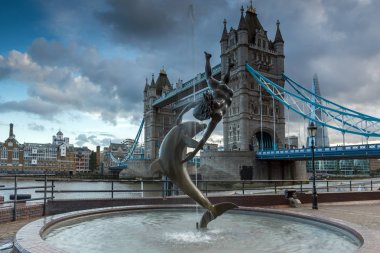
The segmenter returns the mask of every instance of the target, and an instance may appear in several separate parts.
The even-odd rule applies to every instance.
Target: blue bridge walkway
[[[363,144],[361,145],[338,146],[334,147],[318,147],[314,149],[314,156],[316,160],[330,160],[357,159],[380,158],[380,144]],[[256,154],[256,159],[261,160],[311,160],[311,148],[302,148],[300,149],[292,149],[276,150],[258,151]]]

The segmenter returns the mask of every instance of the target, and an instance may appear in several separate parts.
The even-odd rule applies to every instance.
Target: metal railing
[[[293,189],[301,193],[310,192],[312,189],[311,181],[307,180],[302,181],[298,180],[198,180],[197,182],[193,181],[202,192],[207,196],[211,194],[217,195],[230,194],[239,194],[243,195],[258,194],[282,194],[285,189]],[[164,197],[183,194],[180,189],[171,184],[170,180],[92,180],[83,182],[105,182],[109,183],[109,188],[100,190],[98,189],[80,189],[60,190],[55,187],[55,180],[47,180],[51,182],[51,190],[46,191],[51,194],[51,199],[59,199],[53,194],[98,193],[110,193],[109,198],[114,199],[116,193],[137,193],[140,197],[144,198],[144,193],[156,193],[156,197],[160,196]],[[354,180],[350,179],[334,180],[316,180],[318,192],[341,192],[364,191],[375,191],[380,190],[380,178],[376,179],[368,179]],[[140,185],[139,189],[115,189],[115,183],[138,184]],[[147,184],[156,184],[160,186],[155,189],[144,189],[144,185]],[[136,197],[136,195],[123,195],[118,198]],[[38,189],[36,192],[45,192]]]
[[[315,158],[319,160],[331,159],[335,159],[347,157],[357,158],[380,157],[380,144],[361,144],[357,145],[338,146],[332,147],[315,147]],[[257,151],[256,158],[261,160],[268,159],[270,160],[275,159],[285,159],[306,160],[311,158],[311,148],[298,148],[296,149],[289,149],[271,150]]]
[[[13,187],[5,187],[5,185],[1,185],[0,189],[0,193],[3,191],[13,191],[14,200],[3,200],[3,204],[9,204],[9,203],[13,204],[13,221],[16,221],[17,217],[17,204],[24,203],[30,201],[34,201],[43,200],[43,215],[46,216],[47,202],[48,199],[54,199],[53,190],[48,189],[54,189],[54,184],[48,185],[48,176],[51,176],[55,174],[50,174],[44,173],[46,174],[34,174],[32,175],[18,174],[0,175],[0,179],[3,178],[13,178]],[[31,198],[25,198],[19,199],[20,196],[18,194],[19,190],[27,190],[30,189],[43,189],[44,195],[43,197],[35,198],[29,197]],[[37,186],[18,186],[18,179],[21,178],[26,178],[24,177],[31,178],[44,178],[38,181],[43,181],[43,185]],[[47,195],[48,192],[51,192],[51,196],[49,198]]]
[[[15,200],[4,201],[5,204],[9,203],[13,203],[13,219],[16,220],[16,213],[17,203],[32,201],[43,201],[43,215],[46,215],[47,200],[61,199],[56,194],[63,194],[67,197],[85,193],[95,193],[95,199],[100,197],[99,193],[105,193],[109,196],[102,196],[99,198],[107,198],[113,199],[117,198],[146,197],[146,193],[151,193],[151,197],[167,197],[184,194],[168,180],[85,180],[71,180],[53,177],[55,176],[51,174],[29,175],[23,175],[16,174],[4,176],[0,175],[0,179],[6,177],[13,180],[13,187],[5,186],[0,187],[0,195],[2,191],[12,191],[15,197]],[[283,194],[285,190],[295,190],[300,193],[311,192],[312,188],[311,181],[306,180],[302,181],[298,180],[198,180],[195,182],[198,188],[207,196],[214,195],[248,195],[271,194]],[[354,180],[350,179],[330,180],[316,180],[318,193],[325,192],[375,191],[380,190],[380,178]],[[17,199],[17,193],[23,190],[34,190],[35,193],[43,193],[43,197],[32,198],[28,199]],[[31,186],[22,186],[22,182],[25,182],[25,179],[18,181],[21,177],[43,183],[41,185]],[[57,189],[58,183],[71,184],[68,189]],[[107,189],[97,189],[90,183],[106,183],[101,186]],[[82,189],[75,189],[75,182],[80,182]],[[120,189],[120,186],[128,187],[133,185],[134,189]],[[149,189],[146,189],[145,185],[150,185]],[[90,197],[86,195],[86,198]]]

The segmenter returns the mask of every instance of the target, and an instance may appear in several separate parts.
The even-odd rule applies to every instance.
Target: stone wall
[[[119,178],[152,178],[152,175],[150,171],[149,167],[153,160],[132,160],[128,161],[128,166],[127,168],[122,170],[119,175]]]
[[[198,171],[202,174],[202,178],[206,180],[241,180],[241,171],[244,166],[253,168],[252,169],[253,180],[303,180],[307,179],[306,166],[306,161],[261,161],[255,159],[255,152],[251,151],[208,151],[201,153],[201,165]]]
[[[208,151],[201,153],[201,165],[198,172],[202,174],[202,179],[207,180],[240,180],[240,171],[243,166],[250,166],[254,167],[254,152],[250,151]]]
[[[261,180],[306,180],[307,178],[306,165],[306,161],[266,161],[256,160],[255,163],[254,175],[254,179]]]
[[[41,217],[43,214],[43,204],[33,204],[27,205],[23,203],[21,204],[17,204],[16,211],[16,220],[23,219],[25,219],[33,217]],[[13,206],[6,206],[0,208],[0,223],[5,222],[13,221]]]

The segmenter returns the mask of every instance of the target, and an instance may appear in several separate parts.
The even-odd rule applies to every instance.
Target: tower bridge
[[[228,85],[234,92],[231,105],[223,119],[223,141],[224,151],[208,150],[201,151],[199,172],[204,179],[244,179],[245,175],[250,175],[254,179],[306,179],[306,160],[310,159],[310,148],[285,150],[285,110],[291,110],[310,122],[314,122],[319,126],[340,131],[344,139],[345,134],[359,134],[367,138],[380,136],[380,119],[354,111],[327,100],[304,88],[284,74],[284,41],[281,33],[279,20],[275,24],[275,37],[271,40],[261,24],[255,9],[251,4],[245,12],[242,7],[238,26],[227,31],[227,23],[225,19],[220,42],[220,64],[215,65],[212,70],[213,76],[219,80],[225,75],[230,63],[234,64]],[[142,177],[150,175],[148,168],[151,162],[158,157],[158,153],[161,142],[168,131],[172,128],[179,113],[185,105],[201,96],[208,90],[204,72],[183,84],[179,79],[174,88],[163,68],[157,79],[152,78],[150,84],[146,81],[144,92],[144,159],[128,160],[128,168],[120,174],[127,177]],[[358,145],[341,148],[316,148],[316,159],[332,159],[354,157],[380,157],[380,145],[362,146]],[[285,90],[285,81],[294,91]],[[217,61],[217,56],[213,56],[212,61]]]

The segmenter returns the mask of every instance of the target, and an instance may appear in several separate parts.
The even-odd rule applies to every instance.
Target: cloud
[[[174,45],[179,48],[189,37],[188,34],[192,32],[192,25],[195,21],[202,29],[203,22],[211,21],[217,16],[221,21],[223,17],[217,15],[222,13],[222,9],[215,6],[223,6],[227,11],[229,6],[225,0],[193,1],[189,0],[177,1],[165,0],[161,1],[149,0],[144,0],[136,2],[117,0],[108,0],[109,8],[104,11],[98,11],[95,15],[105,26],[106,30],[110,31],[112,38],[116,41],[125,44],[136,46],[140,48],[149,48],[155,50],[164,47],[168,48]],[[204,33],[203,36],[207,37],[211,33]]]
[[[212,64],[219,63],[220,46],[219,41],[223,27],[222,20],[226,18],[228,27],[237,27],[240,16],[240,4],[246,5],[249,1],[212,0],[208,1],[194,0],[173,1],[169,0],[156,1],[152,0],[126,1],[119,0],[97,1],[42,1],[38,3],[45,8],[48,19],[43,22],[50,28],[53,35],[45,38],[36,38],[26,51],[16,50],[0,56],[0,79],[11,78],[28,84],[28,100],[0,103],[0,111],[22,111],[39,115],[43,118],[55,119],[63,112],[74,110],[97,115],[106,123],[117,124],[120,118],[129,120],[136,124],[141,121],[143,110],[143,89],[147,78],[164,66],[172,83],[180,78],[186,81],[204,70],[203,50],[213,53]],[[285,41],[285,69],[288,75],[300,83],[310,88],[313,74],[318,74],[323,95],[346,106],[380,115],[376,94],[380,94],[378,68],[380,61],[380,30],[378,30],[380,1],[361,0],[311,1],[253,1],[261,23],[268,32],[268,37],[273,40],[277,18],[281,21],[281,31]],[[106,136],[86,134],[77,140],[81,143],[109,141]]]
[[[45,127],[42,125],[34,123],[29,123],[28,125],[28,129],[33,130],[31,131],[36,131],[41,132],[45,131]]]
[[[105,146],[109,146],[110,142],[115,143],[120,143],[124,140],[119,138],[118,138],[114,135],[106,133],[97,133],[87,132],[89,133],[84,133],[78,134],[75,138],[75,144],[78,146],[89,146],[93,147],[98,146],[104,147]]]
[[[33,99],[29,99],[22,101],[15,101],[0,103],[0,112],[23,112],[35,114],[41,116],[41,118],[49,119],[53,119],[54,115],[56,115],[59,111],[60,113],[60,107],[56,105],[42,101],[38,99],[35,99],[31,98]]]
[[[62,110],[76,110],[93,113],[99,113],[104,121],[116,124],[117,117],[135,118],[134,110],[142,112],[142,106],[144,79],[138,80],[131,69],[133,62],[120,59],[108,59],[102,58],[95,48],[81,48],[74,46],[66,47],[60,43],[54,41],[50,42],[41,38],[34,42],[27,53],[12,50],[7,57],[0,58],[0,72],[5,73],[2,77],[10,77],[28,83],[28,94],[31,99],[39,102],[30,108],[27,106],[31,101],[13,102],[4,103],[0,105],[0,110],[4,111],[9,110],[31,112],[38,114],[43,117],[48,115],[52,117]],[[47,107],[43,110],[42,104]],[[52,105],[52,110],[48,109]]]

